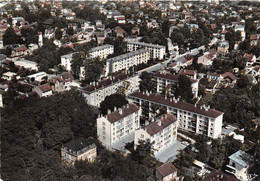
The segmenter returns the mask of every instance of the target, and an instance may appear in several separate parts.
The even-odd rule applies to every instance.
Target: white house
[[[69,53],[71,54],[62,55],[61,58],[61,65],[64,66],[67,71],[71,71],[71,62],[73,59],[73,53]]]
[[[167,148],[173,144],[177,139],[177,122],[175,117],[171,114],[167,114],[157,118],[153,118],[151,122],[143,127],[135,131],[135,139],[134,143],[136,148],[140,141],[148,141],[152,144],[151,147],[151,152],[154,156]]]
[[[226,164],[227,168],[226,172],[233,174],[240,180],[243,181],[249,181],[253,180],[254,176],[255,175],[249,174],[249,170],[253,165],[255,160],[253,156],[241,150],[240,150],[230,156],[229,157],[229,163],[227,166]]]
[[[140,109],[134,104],[128,104],[122,108],[116,109],[112,112],[109,109],[107,115],[99,117],[97,120],[97,134],[98,138],[102,143],[102,144],[108,148],[113,148],[113,145],[116,143],[132,134],[134,134],[135,130],[139,128],[140,126],[139,119],[140,121]]]
[[[32,81],[32,77],[35,81],[41,82],[43,77],[46,77],[47,75],[47,73],[45,72],[37,72],[37,73],[29,75],[26,77],[31,81]]]
[[[41,97],[46,97],[52,95],[52,88],[49,84],[46,84],[33,88],[33,92],[34,91]]]
[[[92,48],[90,52],[90,56],[93,58],[100,57],[98,58],[103,59],[107,58],[107,56],[114,53],[114,46],[112,45],[107,44],[105,45],[104,45]]]

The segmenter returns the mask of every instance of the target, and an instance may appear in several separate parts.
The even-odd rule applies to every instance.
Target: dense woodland
[[[77,180],[81,175],[90,174],[98,179],[104,178],[110,180],[143,180],[148,176],[154,173],[155,166],[159,164],[149,153],[148,145],[144,144],[141,146],[128,157],[125,157],[121,154],[117,152],[112,152],[105,150],[97,140],[96,133],[96,117],[92,110],[86,103],[83,97],[79,92],[72,90],[72,91],[56,94],[50,97],[44,98],[31,97],[24,100],[13,100],[11,91],[4,95],[5,101],[8,97],[9,102],[1,111],[2,116],[1,129],[1,144],[2,178],[7,181],[12,180]],[[93,140],[98,145],[98,156],[95,163],[91,164],[84,162],[80,162],[73,168],[67,167],[61,163],[60,156],[60,149],[62,145],[70,141],[80,137]]]

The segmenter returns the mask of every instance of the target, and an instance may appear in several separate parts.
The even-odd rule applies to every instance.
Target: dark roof
[[[130,97],[142,99],[161,104],[173,107],[179,109],[195,113],[206,116],[214,118],[216,118],[224,113],[221,112],[213,109],[209,109],[207,110],[199,108],[201,107],[196,107],[192,104],[186,103],[179,101],[174,101],[169,99],[165,99],[165,98],[159,95],[152,94],[148,95],[140,92],[135,92],[128,97]]]
[[[92,144],[94,143],[92,142],[91,142],[87,140],[86,140],[83,138],[80,138],[73,140],[70,142],[67,143],[62,147],[68,150],[75,151],[76,151],[76,152],[81,150],[87,147]]]
[[[176,121],[176,119],[173,115],[169,113],[170,114],[164,115],[161,117],[156,121],[150,123],[149,125],[145,126],[145,130],[146,130],[148,134],[152,136],[156,134],[168,126]],[[161,121],[161,125],[158,124],[158,121]]]
[[[225,173],[221,171],[217,171],[213,172],[206,176],[202,181],[214,181],[212,180],[219,181],[238,181],[238,180],[235,176]]]
[[[177,171],[176,167],[170,162],[168,163],[167,163],[163,165],[160,165],[162,166],[156,168],[157,172],[158,172],[164,177],[165,177]]]
[[[169,73],[163,73],[157,72],[153,75],[156,77],[157,77],[170,80],[177,82],[178,82],[178,75],[176,75]],[[191,79],[190,78],[190,82],[193,83],[197,82],[197,80]]]
[[[128,106],[130,107],[123,107],[122,110],[122,114],[119,113],[119,111],[115,111],[107,115],[107,118],[110,123],[113,123],[129,115],[134,113],[135,112],[139,110],[139,109],[135,104],[131,104],[131,105]]]
[[[74,78],[72,74],[68,72],[66,73],[64,73],[61,75],[65,81],[70,81],[74,80]]]
[[[86,92],[89,92],[90,93],[96,90],[97,89],[101,89],[102,87],[106,87],[121,80],[123,80],[133,75],[134,74],[122,74],[118,75],[113,78],[106,79],[98,82],[94,85],[89,85],[82,88],[80,89]]]
[[[80,177],[78,181],[94,181],[94,180],[93,176],[89,175],[84,175]]]

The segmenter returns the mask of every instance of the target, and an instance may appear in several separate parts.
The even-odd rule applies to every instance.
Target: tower
[[[38,37],[38,44],[40,48],[43,44],[43,41],[42,32],[39,32]]]

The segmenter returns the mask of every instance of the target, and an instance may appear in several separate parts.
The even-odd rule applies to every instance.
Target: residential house
[[[45,72],[37,72],[37,73],[26,76],[28,77],[26,78],[30,80],[28,81],[35,82],[33,81],[41,82],[43,77],[46,77],[47,75],[47,73]]]
[[[194,70],[185,69],[183,70],[184,69],[180,70],[179,74],[182,75],[184,75],[190,78],[191,79],[192,79],[196,80],[197,78],[197,72]]]
[[[216,54],[214,50],[211,50],[211,51],[204,53],[205,54],[199,57],[198,58],[198,64],[203,64],[205,66],[211,66],[213,62],[214,58],[216,58]]]
[[[163,115],[158,118],[153,118],[152,121],[141,128],[135,131],[135,138],[134,140],[135,148],[139,145],[140,141],[149,141],[151,144],[151,153],[156,156],[158,154],[169,147],[170,146],[177,140],[177,123],[176,119],[172,114],[168,113]]]
[[[231,72],[227,72],[221,75],[222,77],[222,81],[225,85],[229,86],[230,85],[234,85],[236,83],[237,79]]]
[[[4,73],[3,73],[1,78],[9,81],[13,79],[11,78],[14,78],[17,74],[13,72],[6,72]]]
[[[79,138],[63,145],[61,149],[61,160],[67,164],[70,165],[75,165],[73,164],[77,161],[83,160],[81,161],[87,161],[91,163],[95,161],[97,154],[97,148],[96,144],[91,141],[86,140],[82,138]]]
[[[137,130],[140,126],[140,109],[134,104],[128,104],[122,108],[116,109],[116,107],[112,113],[111,110],[108,110],[108,114],[104,116],[100,116],[97,120],[97,135],[102,144],[108,148],[117,149],[124,151],[124,148],[120,147],[117,146],[118,142],[119,142],[127,138],[128,138],[129,143],[130,142],[134,140],[134,136],[135,130]]]
[[[66,73],[64,73],[58,76],[53,77],[49,79],[50,85],[52,86],[52,90],[55,92],[60,92],[68,90],[70,90],[71,87],[76,86],[74,87],[79,87],[79,84],[78,86],[73,82],[74,78],[72,74],[68,72]]]
[[[228,53],[229,47],[229,43],[226,41],[219,43],[217,51],[219,53],[224,54]]]
[[[208,72],[206,76],[209,80],[218,80],[218,81],[222,79],[222,78],[221,74],[216,73]]]
[[[48,84],[44,84],[33,88],[33,92],[34,91],[41,97],[46,97],[52,95],[52,87]]]
[[[156,168],[156,175],[157,181],[171,181],[176,180],[174,181],[179,181],[183,180],[183,177],[178,177],[177,174],[177,168],[172,164],[174,163],[171,162],[164,164]]]
[[[114,53],[114,46],[112,45],[107,44],[105,45],[104,45],[92,48],[90,51],[90,56],[93,58],[100,57],[98,58],[103,59],[107,58],[107,56]]]
[[[167,110],[167,113],[171,113],[177,120],[178,124],[178,128],[180,128],[184,130],[216,139],[221,135],[223,118],[223,113],[219,111],[212,109],[208,106],[203,105],[203,106],[198,107],[196,104],[194,105],[188,103],[182,102],[173,98],[168,99],[168,98],[153,94],[136,92],[128,96],[128,100],[132,103],[134,103],[141,107],[143,103],[149,103],[149,105],[156,105]]]
[[[236,176],[236,178],[242,181],[249,181],[253,180],[254,176],[254,175],[249,173],[249,169],[254,165],[255,160],[253,156],[241,150],[238,151],[228,157],[229,159],[229,163],[230,164],[226,165],[226,172],[230,173]]]

